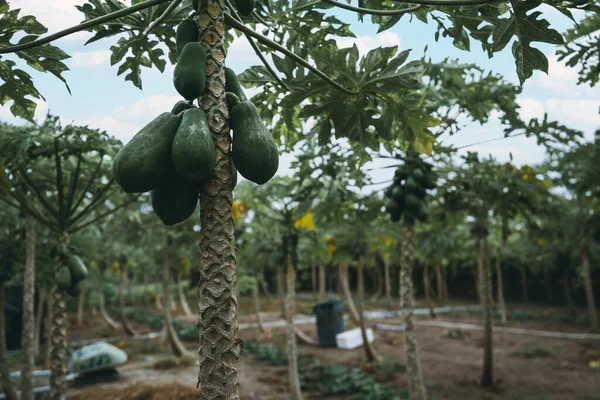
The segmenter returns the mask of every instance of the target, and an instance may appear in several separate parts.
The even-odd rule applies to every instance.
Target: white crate
[[[360,328],[356,328],[341,333],[336,335],[336,339],[337,347],[347,349],[353,349],[362,345],[363,341],[361,332]],[[373,332],[371,328],[366,328],[366,335],[369,343],[372,343],[374,339]]]

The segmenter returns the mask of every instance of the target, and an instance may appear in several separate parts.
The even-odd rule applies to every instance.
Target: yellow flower
[[[114,271],[118,274],[120,274],[120,266],[117,262],[113,263],[112,267]]]
[[[313,216],[312,212],[309,212],[304,215],[296,220],[294,223],[294,227],[298,228],[304,228],[312,231],[316,228],[315,227],[313,220]]]
[[[189,259],[185,256],[183,254],[180,258],[182,264],[184,268],[184,272],[189,272],[191,267],[191,263]]]
[[[537,243],[538,246],[543,247],[546,245],[546,241],[542,239],[538,239],[536,243]]]
[[[328,257],[331,258],[337,247],[337,243],[335,239],[336,238],[330,237],[327,240],[328,253]]]
[[[247,208],[244,203],[240,200],[237,200],[232,203],[233,220],[237,220],[243,217],[247,211]]]

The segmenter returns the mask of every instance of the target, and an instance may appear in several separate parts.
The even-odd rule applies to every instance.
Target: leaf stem
[[[146,28],[142,34],[142,39],[146,38],[149,34],[165,20],[177,7],[183,0],[173,0],[161,15]]]
[[[260,23],[268,27],[268,26],[272,25],[269,23],[259,15],[256,11],[252,11],[251,16],[255,19]]]
[[[0,54],[6,54],[21,51],[40,46],[69,35],[89,28],[136,12],[171,0],[147,0],[147,1],[140,3],[134,5],[85,22],[31,42],[2,48],[0,48]]]
[[[257,41],[266,46],[282,53],[314,73],[325,81],[339,90],[345,93],[353,95],[359,94],[359,91],[349,89],[337,83],[324,73],[310,64],[305,60],[296,54],[275,42],[254,31],[242,23],[239,22],[228,13],[224,13],[225,17],[225,23],[230,26],[244,33],[246,33],[257,40]]]
[[[501,2],[500,0],[411,0],[410,3],[418,4],[423,5],[451,6],[472,5],[481,5],[485,4]],[[391,1],[406,3],[405,1],[401,0],[393,0]]]
[[[322,2],[330,4],[340,8],[352,11],[363,14],[375,15],[382,16],[393,16],[402,15],[416,10],[422,7],[420,4],[406,8],[402,9],[392,10],[378,10],[359,7],[352,6],[348,4],[343,3],[333,0],[321,0]]]

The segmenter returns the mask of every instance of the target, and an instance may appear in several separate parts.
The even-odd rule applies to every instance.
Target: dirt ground
[[[511,333],[495,332],[494,339],[495,388],[485,390],[478,385],[482,368],[482,331],[458,331],[416,324],[424,378],[428,394],[446,400],[600,400],[600,369],[591,367],[589,362],[600,361],[600,340],[572,340],[529,336]],[[188,365],[159,370],[152,368],[156,361],[170,357],[168,348],[158,339],[133,341],[126,339],[117,344],[129,353],[129,361],[119,368],[121,380],[114,383],[99,384],[83,389],[71,389],[69,395],[70,400],[91,400],[105,398],[147,400],[196,398],[197,366]],[[241,360],[240,373],[241,399],[282,400],[290,398],[287,391],[287,370],[285,366],[275,367],[244,354]],[[347,367],[365,368],[365,358],[362,348],[347,350],[333,348],[325,349],[300,343],[298,353],[311,356],[323,363],[340,363]],[[402,332],[375,331],[375,350],[387,359],[402,363],[404,358]],[[507,326],[559,332],[586,332],[583,327],[544,321],[510,321]],[[285,328],[270,330],[268,337],[262,337],[257,330],[241,330],[239,336],[245,340],[258,340],[285,348]],[[116,336],[101,325],[88,322],[84,327],[71,329],[70,340]],[[378,381],[401,390],[407,386],[404,372],[391,372],[385,378],[375,377]],[[278,303],[271,302],[264,305],[263,321],[280,319]],[[476,324],[482,323],[478,317],[440,315],[435,320],[466,322]],[[242,305],[239,322],[254,322],[256,318],[249,305]],[[368,327],[378,323],[401,325],[401,319],[367,320]],[[311,324],[298,326],[316,341],[316,327]],[[307,393],[306,399],[326,398],[318,393]],[[546,313],[559,311],[535,308],[535,312]],[[304,304],[299,310],[310,313],[310,305]],[[332,400],[349,400],[351,397],[326,397]],[[196,350],[194,343],[186,343],[191,352]],[[148,332],[152,330],[138,325],[139,331]],[[417,320],[430,320],[430,316],[419,316]],[[346,330],[355,326],[348,320]]]

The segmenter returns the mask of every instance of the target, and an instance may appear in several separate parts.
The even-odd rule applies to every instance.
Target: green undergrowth
[[[154,329],[161,330],[164,325],[164,316],[161,314],[157,314],[149,311],[137,309],[138,308],[125,307],[124,312],[126,318],[136,323],[145,325]],[[183,322],[174,318],[173,325],[179,337],[184,340],[189,341],[198,341],[198,330],[195,324]]]
[[[551,350],[545,347],[537,346],[526,345],[518,348],[510,352],[510,356],[524,358],[528,359],[535,358],[551,358],[555,356],[555,353]]]

